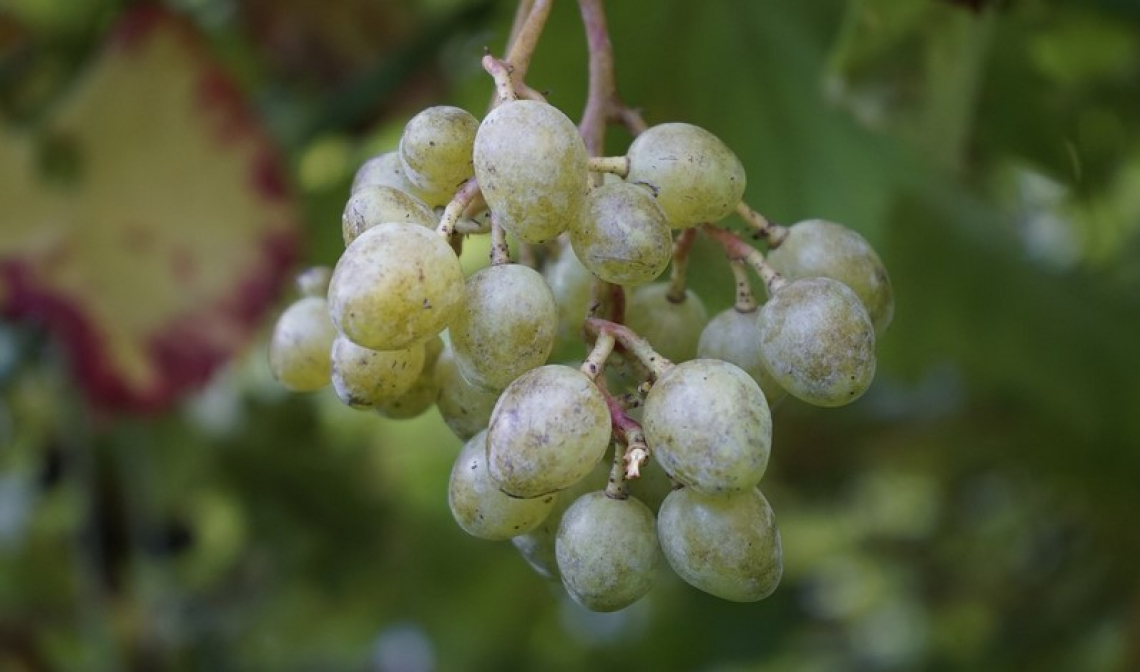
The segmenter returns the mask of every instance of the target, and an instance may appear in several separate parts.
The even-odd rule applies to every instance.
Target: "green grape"
[[[807,220],[792,225],[783,241],[768,253],[767,260],[774,269],[789,280],[819,276],[829,277],[847,285],[858,295],[872,321],[877,335],[882,335],[892,321],[894,310],[893,290],[887,270],[870,244],[857,232],[841,225],[821,220]]]
[[[760,351],[760,332],[757,311],[743,312],[730,308],[713,317],[704,328],[698,343],[697,356],[701,358],[723,360],[739,366],[757,382],[771,407],[786,396],[787,392],[783,389],[764,365]]]
[[[557,309],[553,295],[540,273],[528,267],[517,264],[504,264],[483,268],[467,279],[464,302],[449,325],[451,344],[461,371],[468,380],[484,387],[501,390],[522,373],[545,363],[553,348],[557,325]]]
[[[421,373],[424,360],[424,346],[418,343],[404,349],[380,351],[368,349],[355,344],[342,335],[338,335],[334,341],[331,350],[331,377],[334,389],[343,403],[355,408],[369,407],[395,400],[409,390]]]
[[[746,184],[745,170],[736,155],[715,135],[699,127],[682,123],[668,123],[651,127],[639,135],[630,146],[627,155],[631,166],[625,180],[632,183],[645,183],[655,188],[659,202],[673,228],[685,228],[708,222],[717,222],[732,213],[742,198]]]
[[[582,342],[581,334],[583,322],[590,307],[594,277],[580,262],[570,245],[563,245],[553,260],[548,262],[543,270],[544,277],[554,296],[558,312],[558,328],[556,340],[556,351],[566,347],[581,346]]]
[[[542,523],[529,532],[512,538],[512,543],[526,562],[543,578],[554,580],[560,579],[555,552],[556,537],[563,514],[579,497],[589,492],[600,490],[606,486],[610,470],[609,461],[602,459],[588,475],[566,489],[555,494],[555,502],[550,513]]]
[[[452,349],[448,345],[439,357],[435,369],[435,383],[439,390],[436,405],[445,423],[459,439],[467,440],[487,426],[500,392],[481,387],[466,380],[460,371]]]
[[[653,511],[657,511],[664,499],[674,488],[674,482],[661,465],[659,460],[651,458],[641,466],[639,478],[627,481],[630,494],[644,503]]]
[[[642,426],[652,454],[673,479],[693,489],[712,494],[752,488],[761,480],[768,462],[771,443],[771,419],[768,404],[758,385],[745,371],[730,363],[712,359],[698,359],[679,364],[654,383],[645,400]]]
[[[652,587],[661,556],[657,538],[654,515],[647,506],[635,498],[611,499],[604,492],[596,491],[581,496],[563,513],[556,540],[556,558],[564,587],[574,600],[593,611],[607,612],[619,610],[635,602],[646,594]]]
[[[439,394],[436,372],[436,364],[444,347],[442,338],[437,336],[424,342],[424,362],[420,374],[405,393],[390,401],[380,403],[375,406],[376,411],[382,416],[392,419],[408,419],[419,416],[433,406]]]
[[[488,437],[488,460],[491,476],[503,491],[515,497],[532,498],[565,489],[587,475],[603,456],[611,435],[610,415],[605,399],[593,381],[578,369],[559,365],[546,365],[526,372],[512,382],[501,395],[492,413]]]
[[[314,266],[306,269],[297,276],[296,283],[298,290],[302,296],[309,297],[317,297],[323,299],[327,297],[329,283],[331,278],[332,269],[326,266]]]
[[[412,195],[423,201],[423,194],[408,178],[403,169],[398,151],[390,151],[378,155],[369,159],[358,169],[351,187],[351,194],[369,186],[389,186]]]
[[[474,144],[474,168],[484,199],[504,228],[524,242],[538,244],[552,240],[570,226],[581,215],[589,183],[587,153],[576,127],[560,110],[543,102],[520,100],[501,104],[487,115],[479,127]]]
[[[662,551],[669,564],[680,577],[692,586],[722,599],[739,602],[759,601],[774,592],[782,577],[782,550],[779,532],[771,507],[759,489],[753,488],[721,496],[705,495],[686,487],[672,492],[663,503],[658,514],[657,528]]]
[[[398,223],[417,224],[434,229],[439,219],[430,208],[418,198],[406,192],[387,185],[372,185],[363,187],[353,192],[344,208],[342,218],[342,233],[345,245],[351,244],[360,233],[381,223]]]
[[[268,350],[269,365],[274,377],[287,389],[298,392],[313,391],[323,388],[330,383],[330,350],[337,333],[329,315],[328,305],[325,299],[318,297],[303,297],[285,309],[276,322]]]
[[[329,289],[329,308],[333,321],[341,332],[356,344],[376,350],[401,349],[434,336],[444,329],[457,311],[464,295],[464,279],[458,258],[440,235],[419,225],[386,223],[365,231],[349,245],[336,265]]]
[[[663,211],[649,190],[641,186],[624,182],[618,182],[594,188],[587,197],[585,213],[570,225],[570,239],[575,253],[585,267],[602,280],[625,286],[641,285],[656,279],[668,266],[672,253],[672,234]]]
[[[876,369],[874,327],[857,295],[846,285],[830,278],[816,277],[795,280],[780,287],[762,307],[758,316],[763,362],[777,382],[793,396],[819,406],[839,406],[852,402],[863,394],[871,384]]]
[[[511,497],[500,491],[487,472],[486,457],[486,431],[483,430],[467,441],[457,457],[450,475],[448,491],[448,503],[453,516],[462,529],[473,536],[490,540],[505,540],[534,529],[544,521],[554,507],[556,494],[549,494],[535,499],[520,499]]]
[[[444,205],[450,201],[462,183],[474,175],[472,160],[473,143],[480,122],[466,110],[450,106],[434,106],[426,109],[414,116],[406,125],[399,144],[399,155],[403,169],[408,179],[420,190],[428,204],[434,206]]]
[[[666,283],[653,283],[635,289],[630,296],[626,309],[626,323],[634,331],[648,340],[661,355],[675,362],[692,359],[696,356],[699,337],[708,319],[707,312],[699,296],[690,290],[686,290],[684,301],[674,302],[667,296],[671,287]]]

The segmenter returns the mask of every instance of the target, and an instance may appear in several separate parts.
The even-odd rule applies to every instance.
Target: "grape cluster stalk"
[[[280,384],[300,393],[330,386],[346,405],[396,419],[415,417],[434,406],[463,444],[449,479],[448,502],[459,527],[478,538],[511,542],[538,574],[560,581],[571,598],[596,612],[622,609],[648,594],[665,565],[693,587],[727,600],[751,603],[772,594],[782,576],[781,538],[772,507],[760,489],[772,449],[772,408],[789,396],[824,408],[852,403],[872,385],[876,344],[893,318],[893,294],[887,270],[866,240],[848,227],[814,218],[782,227],[743,203],[747,172],[733,151],[711,131],[680,121],[650,125],[615,94],[612,54],[600,0],[579,0],[590,53],[590,92],[579,124],[524,82],[550,8],[549,0],[522,1],[510,48],[503,59],[487,54],[481,62],[495,85],[490,109],[481,119],[456,106],[431,106],[409,119],[397,148],[368,160],[357,172],[341,221],[345,250],[333,269],[311,268],[298,278],[301,297],[281,314],[270,342],[269,365]],[[733,307],[711,317],[686,281],[690,247],[700,234],[718,243],[733,273]],[[490,264],[466,277],[457,258],[465,239],[480,234],[491,238]],[[605,127],[621,123],[636,136],[623,156],[601,156]],[[548,362],[561,343],[583,340],[589,352],[582,362]],[[768,295],[759,300],[751,290],[751,273],[758,275]],[[744,220],[746,236],[724,224],[733,216]],[[750,237],[764,241],[764,251],[745,241]]]

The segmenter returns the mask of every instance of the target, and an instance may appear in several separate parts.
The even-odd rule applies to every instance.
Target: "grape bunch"
[[[282,385],[300,393],[330,386],[346,405],[399,420],[435,409],[463,444],[450,475],[447,501],[460,528],[479,538],[511,542],[536,572],[561,582],[572,599],[595,611],[619,610],[648,594],[666,564],[688,584],[723,599],[750,603],[772,594],[782,575],[781,539],[772,508],[760,488],[771,454],[772,408],[788,395],[817,406],[840,406],[862,396],[875,374],[875,344],[893,318],[891,280],[877,254],[857,232],[834,223],[810,219],[787,227],[774,224],[743,204],[746,171],[732,150],[711,132],[684,122],[641,127],[623,157],[593,156],[573,120],[532,92],[520,98],[509,72],[495,71],[498,100],[482,119],[450,105],[427,108],[408,121],[397,148],[368,160],[358,171],[341,219],[345,249],[333,269],[311,269],[298,278],[302,297],[280,314],[269,346],[270,367]],[[710,318],[700,297],[685,285],[689,249],[698,234],[720,244],[735,276],[734,306]],[[466,277],[458,259],[466,238],[490,235],[490,264]],[[724,226],[736,213],[767,243],[763,252]],[[552,354],[575,340],[588,349],[582,361],[551,362]],[[758,302],[750,290],[753,271],[762,279],[768,295]]]

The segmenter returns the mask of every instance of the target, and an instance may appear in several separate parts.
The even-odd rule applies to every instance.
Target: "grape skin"
[[[461,370],[468,380],[487,388],[501,390],[522,373],[545,363],[553,348],[557,326],[557,307],[552,293],[540,274],[529,267],[517,264],[504,264],[481,269],[466,280],[464,300],[449,327],[452,346]]]
[[[570,225],[570,238],[575,254],[592,273],[604,281],[625,286],[639,286],[656,279],[667,267],[672,255],[672,234],[663,211],[650,191],[641,186],[618,181],[595,188],[588,195],[585,214]]]
[[[409,390],[423,370],[424,348],[422,344],[415,344],[405,349],[382,351],[373,350],[356,345],[341,334],[334,340],[331,350],[331,379],[336,394],[346,405],[357,408],[369,407],[394,400]]]
[[[581,215],[589,184],[587,152],[574,123],[555,107],[538,101],[519,100],[502,103],[485,117],[477,132],[473,150],[475,174],[488,207],[495,212],[501,225],[524,242],[538,244],[553,240]]]
[[[323,297],[303,297],[289,306],[278,318],[269,344],[268,355],[270,368],[276,380],[289,390],[297,392],[315,391],[329,385],[331,376],[330,351],[337,332],[329,316],[328,304]]]
[[[543,522],[553,509],[555,502],[555,494],[533,499],[512,498],[500,491],[488,475],[486,461],[486,431],[481,431],[469,440],[461,450],[453,466],[449,480],[448,493],[448,504],[455,520],[465,532],[480,538],[497,541],[505,540],[532,530]]]
[[[335,267],[329,290],[329,308],[333,321],[341,332],[356,344],[376,350],[391,350],[404,348],[440,333],[453,317],[463,298],[464,277],[458,259],[446,242],[433,231],[417,225],[386,223],[364,231],[345,251]]]
[[[787,394],[763,364],[757,311],[742,312],[730,307],[712,318],[701,333],[697,349],[697,357],[723,360],[737,365],[750,375],[759,385],[771,408]]]
[[[871,245],[856,231],[832,222],[821,220],[805,220],[788,227],[788,235],[767,254],[767,260],[774,269],[789,280],[819,276],[829,277],[847,285],[858,295],[874,325],[877,336],[881,336],[892,321],[894,312],[893,288],[887,270]]]
[[[644,596],[652,587],[661,556],[657,538],[654,515],[645,504],[634,498],[612,499],[603,492],[597,491],[580,496],[563,514],[557,535],[555,548],[557,563],[564,587],[574,600],[593,611],[608,612],[624,608]]]
[[[590,378],[575,368],[558,365],[548,365],[527,371],[510,384],[500,397],[492,413],[487,443],[489,468],[492,477],[503,491],[515,497],[532,498],[565,489],[586,476],[604,454],[611,435],[610,417],[608,407],[601,393]]]
[[[667,297],[671,287],[666,283],[654,283],[639,287],[632,292],[626,310],[626,322],[630,328],[649,341],[661,355],[675,362],[693,359],[696,355],[700,334],[708,320],[708,314],[700,297],[690,290],[686,290],[684,301],[674,302]]]
[[[346,203],[342,216],[342,235],[347,248],[363,231],[383,223],[400,223],[417,224],[433,229],[439,221],[431,209],[418,198],[394,187],[385,185],[371,185],[360,188],[352,194]]]
[[[423,194],[408,178],[404,172],[398,151],[388,151],[380,154],[369,159],[360,167],[355,175],[350,191],[354,193],[369,186],[380,185],[389,186],[410,194],[423,201]]]
[[[376,410],[381,416],[393,419],[409,419],[420,415],[434,405],[439,392],[435,369],[444,345],[442,338],[437,336],[424,342],[424,361],[420,374],[406,392],[394,399],[375,405]]]
[[[451,106],[433,106],[423,110],[408,121],[401,138],[398,151],[402,167],[407,177],[423,194],[425,202],[434,207],[447,204],[462,183],[474,175],[472,155],[475,134],[480,122],[464,109]]]
[[[444,422],[457,437],[466,441],[488,425],[494,407],[500,395],[499,391],[484,388],[467,381],[460,371],[451,347],[447,346],[437,361],[435,369],[435,383],[439,390],[436,400],[436,405]]]
[[[874,328],[857,295],[841,282],[825,277],[797,279],[780,287],[761,309],[758,318],[764,364],[779,384],[795,397],[818,406],[840,406],[856,400],[867,390],[873,380],[876,366]]]
[[[769,596],[777,587],[782,576],[782,546],[778,527],[770,505],[759,489],[753,488],[722,496],[705,495],[688,488],[673,491],[661,506],[657,520],[658,535],[664,556],[676,573],[690,585],[722,599],[739,602],[754,602]]]
[[[554,296],[558,311],[558,328],[556,342],[556,350],[572,346],[581,347],[581,328],[590,306],[594,277],[581,263],[575,254],[571,245],[563,245],[554,260],[546,264],[543,270],[543,275]]]
[[[650,127],[634,139],[627,152],[630,168],[626,178],[628,182],[648,184],[656,190],[658,201],[673,228],[685,228],[719,221],[733,212],[742,198],[746,184],[745,172],[738,158],[719,138],[702,128],[687,123],[668,123]]]
[[[771,443],[771,416],[763,392],[748,374],[733,364],[714,359],[699,359],[679,364],[654,383],[645,400],[642,424],[650,451],[673,479],[693,489],[712,494],[752,488],[761,480],[768,462]]]

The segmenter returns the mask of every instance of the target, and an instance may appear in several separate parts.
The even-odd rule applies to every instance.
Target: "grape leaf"
[[[76,378],[95,406],[113,410],[156,411],[208,378],[211,372],[245,344],[275,298],[296,253],[298,211],[277,153],[234,84],[210,58],[192,27],[154,7],[129,11],[111,33],[96,60],[33,136],[0,127],[0,201],[5,204],[4,225],[0,229],[0,314],[41,325],[64,344]]]

